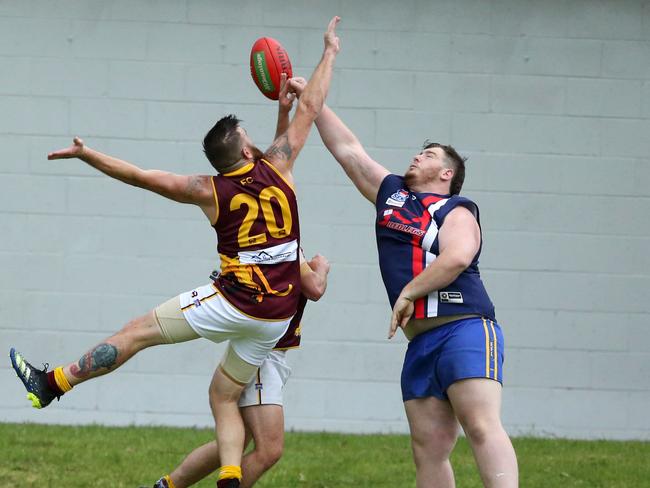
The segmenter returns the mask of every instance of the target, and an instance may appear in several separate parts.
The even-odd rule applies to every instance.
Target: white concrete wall
[[[83,136],[89,145],[146,167],[196,174],[211,169],[201,155],[200,139],[215,120],[227,113],[238,113],[255,141],[265,147],[272,137],[276,107],[260,95],[250,79],[247,60],[253,40],[264,35],[275,37],[287,47],[297,74],[309,75],[320,57],[323,30],[332,14],[343,16],[339,31],[342,45],[329,102],[358,135],[373,157],[400,174],[425,137],[452,143],[469,158],[465,194],[480,203],[485,239],[482,270],[506,336],[504,419],[511,433],[592,438],[650,438],[650,189],[650,2],[638,0],[400,0],[273,0],[261,1],[3,0],[0,9],[0,351],[16,346],[30,361],[55,365],[77,359],[87,348],[164,299],[205,281],[216,262],[214,237],[201,212],[114,182],[76,161],[46,162],[46,152],[66,146],[74,135]],[[306,312],[303,349],[289,353],[295,370],[286,391],[288,428],[358,432],[406,432],[398,382],[405,340],[385,341],[389,309],[378,273],[372,223],[373,213],[313,134],[297,165],[304,244],[309,253],[323,252],[333,263],[328,294]],[[210,425],[206,385],[223,349],[205,341],[144,352],[112,376],[85,384],[43,412],[32,411],[21,387],[6,359],[0,363],[0,420],[70,423]]]

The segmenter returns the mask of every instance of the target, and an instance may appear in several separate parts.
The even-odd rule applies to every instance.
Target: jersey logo
[[[403,232],[420,237],[425,236],[426,231],[416,228],[412,226],[390,221],[386,222],[386,227],[395,230]]]
[[[440,292],[439,295],[440,302],[442,303],[463,304],[464,302],[463,297],[461,292],[453,291],[455,292]]]
[[[383,211],[383,218],[379,220],[378,225],[400,232],[421,238],[427,233],[426,229],[423,229],[423,224],[427,219],[418,216],[407,209],[394,209],[390,208]]]
[[[255,383],[255,389],[259,391],[263,389],[263,384],[261,383]]]
[[[240,264],[256,264],[260,265],[294,261],[297,259],[297,254],[298,246],[297,239],[289,242],[255,251],[240,251],[238,254]]]
[[[408,198],[409,193],[405,190],[401,189],[394,193],[387,199],[386,204],[392,206],[403,207]]]

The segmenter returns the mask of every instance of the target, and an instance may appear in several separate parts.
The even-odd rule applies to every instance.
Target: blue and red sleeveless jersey
[[[478,208],[475,203],[465,197],[412,192],[408,189],[402,177],[391,174],[382,181],[376,198],[376,234],[381,274],[392,308],[404,286],[434,261],[439,253],[438,232],[449,212],[458,206],[466,207],[474,214],[480,225]],[[480,247],[470,266],[458,276],[455,281],[443,289],[434,291],[427,296],[416,300],[414,318],[419,319],[430,317],[469,314],[477,314],[495,320],[494,307],[481,280],[478,265],[481,249]]]

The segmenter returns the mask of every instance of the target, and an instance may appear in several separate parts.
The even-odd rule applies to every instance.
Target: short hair
[[[204,153],[214,168],[218,171],[231,165],[240,159],[241,155],[241,138],[237,129],[241,121],[234,115],[230,114],[220,119],[208,132],[204,138],[203,143],[203,147]]]
[[[438,143],[431,142],[427,139],[423,145],[423,150],[437,147],[442,149],[445,154],[445,161],[447,165],[453,169],[454,173],[450,183],[450,194],[455,195],[459,194],[463,185],[465,177],[465,164],[467,158],[460,156],[456,150],[450,145],[445,145]]]

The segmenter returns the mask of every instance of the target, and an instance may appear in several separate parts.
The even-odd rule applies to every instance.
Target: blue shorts
[[[469,378],[488,378],[502,383],[502,366],[504,358],[504,342],[501,329],[497,323],[485,318],[473,317],[452,322],[425,332],[417,336],[409,343],[402,371],[401,382],[403,401],[418,398],[434,397],[444,400],[448,399],[446,392],[449,386],[456,381]]]

